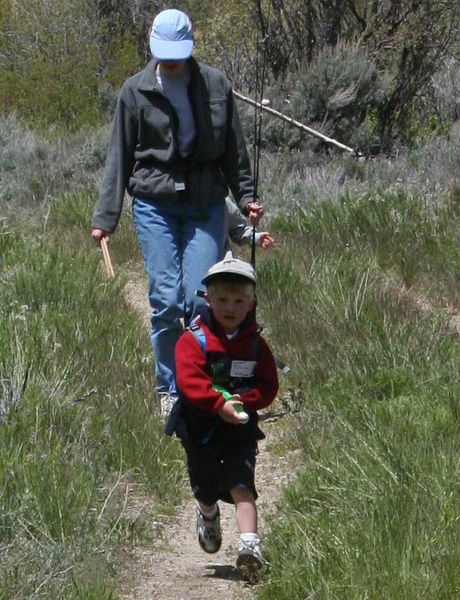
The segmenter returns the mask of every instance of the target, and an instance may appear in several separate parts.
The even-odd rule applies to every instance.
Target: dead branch
[[[232,91],[235,97],[249,104],[269,113],[313,136],[323,141],[324,142],[332,145],[355,156],[362,156],[359,151],[345,145],[340,142],[321,133],[270,107],[264,104],[244,96],[238,92]]]

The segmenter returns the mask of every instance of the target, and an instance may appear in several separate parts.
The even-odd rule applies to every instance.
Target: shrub
[[[425,98],[419,102],[419,109],[425,117],[435,119],[437,123],[444,126],[460,119],[460,61],[454,58],[449,58],[433,76],[431,80],[431,84]]]
[[[51,10],[48,2],[10,3],[6,1],[8,10],[0,24],[0,41],[4,51],[0,60],[0,103],[5,111],[14,112],[29,123],[35,130],[47,131],[50,127],[56,131],[77,131],[84,127],[93,126],[101,121],[101,108],[104,112],[107,108],[99,104],[98,89],[102,80],[113,86],[119,86],[122,80],[138,66],[137,44],[132,32],[122,27],[111,27],[98,4],[77,0],[73,2],[54,3]]]
[[[356,46],[342,43],[333,48],[325,47],[309,67],[305,67],[300,74],[290,75],[285,85],[267,90],[267,95],[272,99],[275,108],[312,128],[341,142],[353,146],[358,139],[361,146],[367,149],[378,142],[372,127],[372,114],[381,96],[381,90],[373,63],[365,53]],[[270,148],[284,146],[289,149],[320,148],[323,142],[306,135],[291,125],[272,119],[266,119],[263,131],[263,138]]]
[[[101,169],[105,160],[106,147],[108,140],[108,131],[105,126],[89,133],[84,132],[52,140],[46,138],[31,130],[22,122],[13,116],[0,117],[0,202],[1,212],[11,217],[21,212],[34,212],[36,217],[37,206],[51,196],[57,196],[72,187],[87,187],[97,185]]]

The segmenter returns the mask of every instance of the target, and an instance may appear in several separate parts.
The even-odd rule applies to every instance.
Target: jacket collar
[[[158,60],[152,59],[141,72],[141,76],[139,80],[138,87],[139,91],[151,91],[162,92],[156,76],[156,68],[158,64]],[[192,56],[188,61],[190,66],[191,78],[193,80],[199,70],[199,66],[196,60]]]
[[[199,322],[204,325],[219,337],[226,337],[226,334],[222,328],[217,322],[214,317],[212,311],[207,305],[199,309]],[[240,324],[238,332],[238,337],[252,334],[260,329],[254,318],[247,316],[244,321]]]

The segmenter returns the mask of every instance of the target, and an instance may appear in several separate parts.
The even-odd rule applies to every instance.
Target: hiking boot
[[[258,538],[253,541],[240,541],[238,552],[238,556],[236,562],[236,566],[249,581],[253,582],[257,579],[257,575],[263,566],[263,558]]]
[[[199,507],[198,506],[196,511],[197,517],[196,527],[198,538],[198,542],[203,550],[208,553],[216,553],[220,549],[222,541],[222,533],[220,525],[220,513],[218,505],[217,508],[217,512],[213,519],[208,519],[204,516]]]
[[[161,392],[158,394],[160,402],[160,413],[163,418],[167,420],[171,412],[172,408],[177,400],[177,396],[173,395],[168,392]]]

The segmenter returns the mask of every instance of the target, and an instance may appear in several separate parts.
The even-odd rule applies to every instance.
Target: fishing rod
[[[258,196],[258,191],[260,168],[260,154],[261,142],[262,120],[262,111],[259,107],[263,102],[264,85],[266,73],[266,57],[265,46],[267,35],[261,40],[256,42],[255,80],[255,93],[256,97],[260,94],[261,102],[254,105],[254,131],[253,154],[254,188],[254,197],[257,202]],[[256,255],[256,225],[253,223],[251,247],[251,264],[255,271]],[[259,70],[260,52],[258,47],[262,44],[262,64],[261,73]]]
[[[260,41],[256,43],[255,80],[255,95],[260,97],[260,102],[254,103],[254,134],[253,157],[254,185],[254,197],[257,202],[258,199],[258,190],[260,170],[261,139],[262,129],[262,108],[264,105],[264,87],[266,76],[266,66],[267,62],[265,46],[269,35],[267,33]],[[256,269],[256,225],[253,223],[251,249],[251,264],[254,270]],[[285,374],[290,371],[290,367],[278,357],[274,356],[275,362],[278,369]],[[262,63],[261,72],[259,72],[259,46],[262,46]],[[254,305],[254,319],[256,314],[256,305]],[[237,97],[238,95],[234,92]]]

